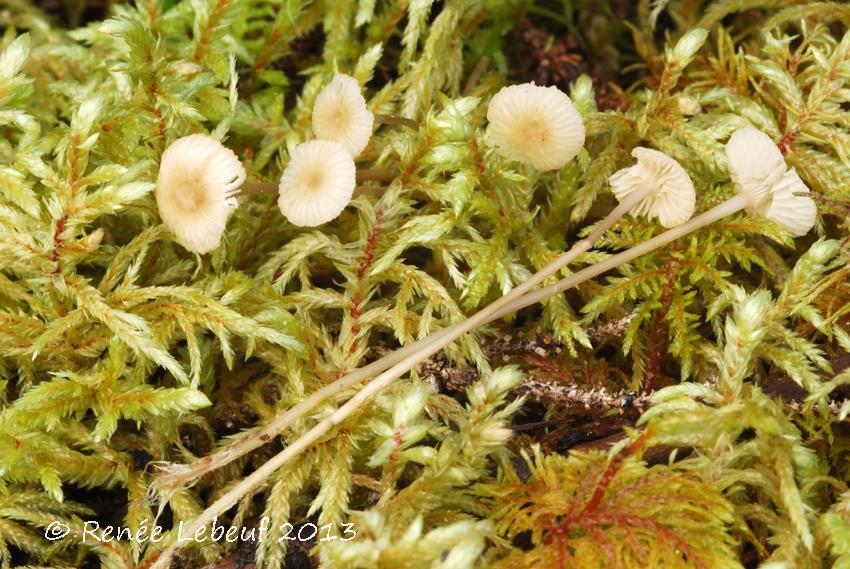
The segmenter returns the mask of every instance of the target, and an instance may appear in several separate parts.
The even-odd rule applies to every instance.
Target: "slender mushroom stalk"
[[[317,437],[345,418],[366,399],[418,363],[465,333],[515,310],[514,306],[522,304],[526,293],[584,253],[629,211],[637,211],[666,219],[665,214],[669,214],[671,199],[678,203],[684,198],[686,211],[678,213],[689,217],[693,209],[693,186],[686,172],[673,160],[660,153],[650,154],[649,162],[637,148],[634,154],[640,160],[636,166],[622,170],[614,181],[615,192],[623,201],[593,229],[591,234],[507,294],[469,318],[410,345],[395,351],[382,359],[349,374],[316,392],[262,428],[254,431],[229,447],[187,466],[172,465],[162,468],[163,474],[155,481],[159,492],[167,493],[261,446],[273,436],[280,434],[295,421],[326,400],[380,371],[390,369],[346,403],[330,418],[335,420],[315,435]],[[278,467],[270,461],[238,485],[215,503],[193,525],[195,531],[225,511],[250,488],[254,488]],[[657,161],[661,158],[665,175],[658,175]],[[285,452],[296,453],[305,446],[287,447]],[[316,438],[298,439],[304,445],[310,445]],[[173,545],[162,554],[172,555]],[[281,457],[285,463],[294,454]]]
[[[770,212],[770,206],[774,198],[786,199],[790,196],[803,200],[796,203],[802,213],[796,216],[786,228],[798,234],[810,220],[806,231],[813,226],[815,219],[808,215],[811,198],[794,195],[806,188],[797,177],[771,171],[765,179],[741,181],[740,172],[736,172],[738,194],[708,211],[641,244],[573,274],[557,283],[517,298],[488,315],[491,320],[548,298],[645,254],[653,251],[725,217],[747,209]],[[448,329],[436,338],[432,336],[427,346],[413,352],[382,373],[329,416],[320,422],[220,497],[191,523],[188,530],[190,535],[224,513],[250,492],[256,491],[272,474],[335,427],[340,424],[377,393],[422,361],[434,354],[463,333],[463,326],[455,326]],[[163,550],[150,569],[166,569],[172,557],[183,545],[179,543],[173,543]],[[788,221],[784,213],[771,218],[780,224]]]
[[[501,310],[584,253],[615,223],[629,211],[645,196],[645,192],[630,195],[602,221],[588,237],[578,242],[570,249],[507,294],[464,321],[445,328],[413,343],[395,350],[374,362],[351,372],[315,392],[261,428],[248,431],[235,442],[213,454],[187,465],[173,464],[159,466],[161,475],[155,481],[156,489],[166,495],[171,491],[192,483],[202,476],[217,469],[258,448],[287,429],[296,421],[324,402],[366,379],[395,365],[433,342],[438,342],[450,334],[461,334],[507,313]]]
[[[375,395],[420,362],[436,353],[463,333],[463,327],[453,327],[423,348],[410,354],[378,376],[333,413],[312,428],[224,494],[189,524],[186,534],[191,535],[231,508],[244,496],[256,490],[276,471],[345,420]],[[545,299],[649,252],[653,251],[713,222],[751,206],[751,200],[744,194],[739,194],[682,225],[669,230],[637,246],[573,274],[555,284],[522,296],[491,314],[491,320]],[[172,543],[162,553],[150,569],[166,569],[171,558],[184,544]]]
[[[620,201],[619,205],[606,216],[589,235],[508,293],[467,319],[393,352],[366,366],[350,373],[317,391],[261,428],[251,431],[224,449],[187,465],[169,465],[160,467],[162,473],[155,483],[158,491],[166,493],[181,487],[255,449],[281,433],[297,420],[325,401],[358,383],[397,364],[418,350],[424,350],[434,342],[443,347],[462,334],[513,311],[505,309],[535,287],[586,252],[618,221],[628,212],[637,212],[660,218],[663,225],[681,223],[692,215],[695,198],[693,184],[684,169],[671,158],[659,152],[644,148],[636,148],[632,153],[638,160],[637,164],[616,173],[611,179],[612,189]]]
[[[279,182],[246,182],[240,187],[238,196],[250,196],[276,194],[279,193]]]

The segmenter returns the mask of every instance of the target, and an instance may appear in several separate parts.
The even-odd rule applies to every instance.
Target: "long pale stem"
[[[738,212],[751,205],[747,197],[739,194],[681,225],[673,228],[632,248],[586,268],[563,279],[557,283],[532,292],[513,302],[492,317],[496,318],[526,307],[546,299],[611,269],[631,261],[640,256],[653,251],[718,220]]]
[[[462,334],[497,318],[496,314],[507,314],[501,310],[587,251],[616,222],[646,196],[647,190],[629,196],[605,217],[588,237],[578,242],[568,251],[560,255],[556,259],[505,295],[466,320],[443,329],[425,338],[394,351],[369,365],[359,368],[317,391],[261,428],[249,431],[236,442],[210,456],[198,460],[188,465],[170,465],[164,468],[155,485],[166,492],[191,483],[201,476],[225,465],[262,445],[285,430],[297,420],[325,401],[363,380],[383,371],[400,362],[410,355],[432,343],[441,341],[448,334]]]
[[[427,347],[412,353],[381,374],[328,417],[320,422],[224,494],[192,522],[187,533],[191,535],[227,511],[244,496],[260,487],[273,473],[351,415],[373,396],[424,359],[432,355],[462,334],[461,327],[457,326],[441,336],[440,340],[431,342]],[[494,318],[545,299],[649,252],[664,246],[696,230],[722,218],[740,211],[750,204],[746,196],[738,195],[682,225],[669,230],[641,244],[567,277],[558,283],[520,297],[490,316]],[[183,544],[173,543],[162,552],[152,569],[166,569],[171,558]]]
[[[283,432],[298,419],[304,416],[323,402],[335,396],[356,384],[388,368],[423,346],[425,339],[398,349],[379,360],[357,369],[328,385],[318,390],[262,427],[245,432],[235,442],[213,454],[186,465],[169,465],[161,467],[162,472],[155,481],[157,488],[166,493],[192,483],[202,476],[233,461],[263,445],[272,438]],[[447,333],[451,326],[436,333],[441,335]]]
[[[357,170],[356,174],[356,182],[361,183],[367,181],[383,181],[387,182],[392,181],[400,175],[400,171],[398,169],[390,168],[374,168],[370,169]]]

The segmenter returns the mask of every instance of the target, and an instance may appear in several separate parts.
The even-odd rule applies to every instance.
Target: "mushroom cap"
[[[585,130],[581,116],[569,97],[555,86],[545,87],[527,83],[502,88],[491,100],[488,107],[487,118],[489,122],[486,135],[488,142],[503,156],[530,165],[542,171],[560,169],[577,155],[585,142]]]
[[[802,193],[807,194],[811,192],[793,168],[785,173],[775,187],[772,200],[766,210],[765,217],[781,225],[796,237],[804,236],[815,224],[817,217],[817,208],[813,200],[807,196],[795,195]]]
[[[786,165],[782,154],[778,147],[768,135],[757,129],[750,127],[735,130],[726,145],[726,154],[732,180],[735,184],[738,192],[746,195],[750,198],[753,208],[762,213],[769,204],[771,188],[786,173]]]
[[[319,94],[314,104],[312,115],[312,130],[317,139],[333,141],[343,145],[354,158],[363,151],[371,136],[375,116],[368,110],[358,82],[352,77],[342,74],[336,74],[331,82]]]
[[[233,151],[223,146],[217,139],[205,134],[194,134],[176,140],[166,149],[161,158],[155,194],[160,217],[182,246],[195,253],[204,254],[218,247],[228,218],[238,205],[234,196],[246,178],[245,169]]]
[[[638,160],[635,165],[619,170],[608,179],[613,192],[620,202],[633,193],[649,188],[649,193],[631,210],[632,216],[645,215],[651,218],[657,217],[662,226],[669,228],[684,223],[694,214],[696,197],[693,183],[689,175],[676,160],[659,151],[641,147],[635,147],[630,154]]]
[[[731,177],[739,193],[746,196],[750,202],[749,209],[755,213],[766,217],[781,225],[796,237],[804,235],[814,226],[817,216],[817,209],[813,200],[806,196],[794,194],[810,193],[809,189],[793,168],[788,170],[783,156],[779,148],[766,133],[751,127],[745,127],[735,131],[727,142],[726,151]]]
[[[339,215],[351,199],[356,182],[356,168],[352,157],[346,148],[337,142],[322,140],[315,140],[298,145],[293,151],[280,181],[278,205],[283,215],[293,224],[299,226],[316,226],[330,221]]]

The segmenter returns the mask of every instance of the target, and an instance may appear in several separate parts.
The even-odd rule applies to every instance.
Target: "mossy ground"
[[[739,213],[543,303],[498,320],[422,364],[283,467],[225,515],[235,525],[355,524],[359,538],[350,542],[280,541],[277,528],[259,543],[208,543],[184,549],[173,567],[447,567],[788,567],[850,567],[849,405],[850,359],[850,8],[844,3],[779,0],[560,1],[410,0],[140,0],[135,3],[77,0],[7,0],[0,8],[4,64],[0,75],[0,417],[0,566],[147,568],[159,558],[162,543],[81,543],[83,519],[136,528],[155,519],[167,529],[192,520],[220,496],[279,453],[356,391],[331,400],[255,451],[174,492],[156,494],[161,467],[202,460],[346,373],[477,311],[569,248],[615,205],[606,179],[631,162],[632,147],[652,146],[679,160],[695,182],[701,212],[734,194],[723,146],[735,129],[752,125],[768,133],[811,189],[818,206],[818,227],[800,239],[758,216]],[[315,230],[288,225],[271,195],[242,199],[216,252],[201,258],[184,250],[159,223],[152,191],[164,147],[194,131],[214,133],[240,156],[253,182],[277,181],[293,147],[310,138],[311,103],[336,70],[357,77],[374,112],[415,120],[418,127],[380,125],[357,166],[395,171],[393,180],[367,182],[340,218]],[[589,132],[583,153],[557,173],[539,173],[493,153],[484,137],[487,100],[503,85],[530,81],[557,86],[572,96]],[[590,265],[662,232],[652,220],[625,218],[570,270]],[[42,537],[53,519],[67,524],[72,533],[56,543]],[[699,27],[709,34],[692,52],[677,42]]]

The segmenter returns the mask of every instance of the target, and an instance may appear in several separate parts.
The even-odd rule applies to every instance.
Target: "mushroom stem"
[[[372,196],[379,197],[386,189],[385,187],[378,185],[357,185],[354,189],[352,199],[357,197],[364,196]]]
[[[455,325],[425,339],[427,345],[420,347],[415,344],[408,347],[416,350],[402,349],[406,356],[401,357],[394,352],[392,360],[400,360],[378,376],[328,417],[320,422],[220,497],[190,524],[188,534],[192,534],[232,507],[244,496],[260,487],[266,479],[281,467],[346,419],[374,395],[419,363],[437,352],[467,330],[469,321],[478,321],[482,311],[460,325]],[[738,212],[752,204],[745,195],[737,195],[712,209],[641,244],[573,274],[557,283],[520,297],[489,313],[483,319],[490,321],[511,312],[543,300],[618,266],[670,243],[720,219]],[[375,368],[378,361],[326,387],[337,393],[356,382],[350,379],[357,376],[361,378],[368,377],[367,368]],[[150,569],[166,569],[171,558],[182,545],[172,543],[159,557]],[[316,392],[302,403],[314,400],[320,392]],[[290,414],[295,407],[280,418]]]
[[[481,78],[486,71],[490,61],[489,57],[483,55],[478,61],[472,70],[462,92],[462,96],[469,96],[478,84]]]
[[[274,182],[246,182],[241,187],[238,195],[243,196],[265,195],[279,192],[279,184]]]
[[[450,332],[454,327],[450,326],[416,342],[397,349],[378,360],[351,372],[313,393],[264,426],[243,432],[235,442],[211,455],[202,458],[188,465],[166,465],[160,467],[162,473],[154,480],[157,489],[167,495],[172,491],[191,484],[204,475],[226,465],[263,445],[272,438],[283,432],[297,420],[305,415],[325,401],[332,398],[360,382],[394,365],[423,346],[428,339],[435,339]]]
[[[573,274],[552,285],[524,294],[531,288],[555,272],[589,248],[618,219],[646,195],[642,192],[628,197],[601,222],[591,235],[507,294],[466,320],[444,329],[402,349],[398,350],[367,366],[373,368],[393,362],[392,367],[361,391],[365,391],[396,370],[393,380],[398,377],[426,358],[431,356],[467,331],[549,298],[605,272],[670,243],[720,219],[738,212],[751,205],[749,199],[743,195],[738,195],[681,225],[673,228],[632,248]],[[345,383],[346,387],[355,383],[352,379],[362,377],[361,368],[334,383]],[[331,384],[322,389],[332,388],[335,384]],[[416,353],[407,355],[415,347]],[[406,369],[402,367],[412,361]]]
[[[400,173],[398,170],[391,168],[370,168],[356,171],[356,180],[358,183],[368,181],[374,181],[389,182],[397,178]],[[242,185],[238,195],[245,196],[250,196],[274,194],[279,193],[279,183],[275,182],[247,182]]]
[[[400,126],[404,126],[416,130],[419,128],[419,122],[413,119],[389,115],[379,114],[375,114],[374,119],[376,123]]]
[[[234,444],[188,465],[176,465],[165,467],[155,482],[156,487],[165,494],[192,483],[203,475],[223,466],[261,446],[271,438],[280,434],[297,420],[325,401],[368,378],[389,368],[397,369],[400,364],[408,365],[407,370],[428,355],[418,357],[422,350],[432,354],[464,333],[510,312],[510,306],[522,300],[525,293],[590,249],[605,232],[645,197],[649,190],[629,196],[605,217],[589,235],[524,282],[468,319],[438,331],[425,338],[396,350],[369,365],[357,369],[315,392],[261,428],[250,431]],[[193,532],[227,510],[246,493],[260,485],[278,467],[269,461],[209,507],[191,526]],[[166,556],[168,560],[179,547],[172,545],[162,553],[161,559]],[[353,401],[374,384],[373,382],[341,407],[334,416]],[[303,446],[293,451],[291,445],[284,452],[298,453]],[[294,454],[283,457],[283,462],[288,461]],[[438,347],[430,352],[430,344]],[[310,444],[316,439],[310,439],[306,444]],[[158,568],[159,561],[151,569]],[[366,398],[374,392],[368,391]],[[338,420],[345,420],[346,414]]]
[[[584,269],[565,278],[558,282],[525,295],[501,309],[493,315],[492,320],[507,314],[539,302],[584,282],[589,279],[666,245],[720,219],[739,212],[752,205],[748,197],[741,193],[735,196],[683,224],[670,229],[638,245]]]
[[[590,249],[599,238],[649,193],[648,189],[634,193],[625,199],[601,221],[590,235],[577,243],[527,280],[468,319],[442,329],[409,345],[397,349],[372,363],[351,372],[315,392],[261,428],[247,432],[234,443],[211,455],[198,460],[188,465],[176,465],[165,467],[155,483],[161,491],[167,492],[192,483],[205,474],[223,466],[263,445],[267,441],[281,433],[297,420],[322,403],[354,385],[397,364],[411,354],[433,342],[439,342],[444,336],[454,333],[461,334],[507,313],[503,309],[520,298],[534,287]]]
[[[390,182],[397,178],[400,174],[399,170],[391,168],[374,168],[368,169],[358,170],[356,174],[356,182],[361,183],[367,181],[375,181]]]

